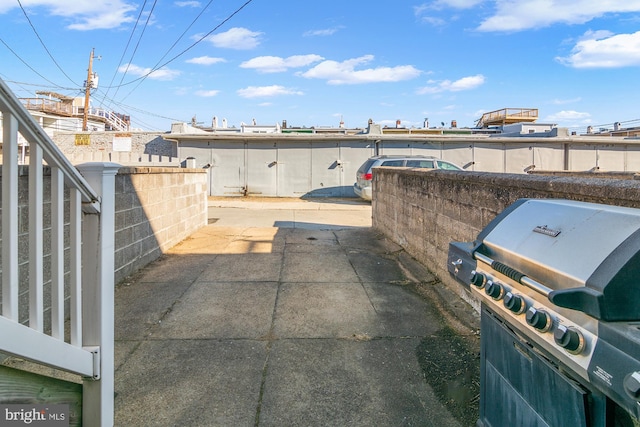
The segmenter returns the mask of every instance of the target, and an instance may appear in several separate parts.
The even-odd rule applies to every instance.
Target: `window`
[[[460,168],[450,163],[442,161],[438,161],[437,163],[439,168],[445,170],[461,170]]]
[[[403,160],[389,160],[382,162],[383,163],[379,166],[386,166],[399,167],[403,166]]]
[[[407,160],[406,166],[408,167],[421,168],[434,168],[434,162],[431,160]]]
[[[363,174],[367,172],[373,165],[376,161],[375,159],[370,159],[362,165],[359,169],[358,172],[359,174]]]

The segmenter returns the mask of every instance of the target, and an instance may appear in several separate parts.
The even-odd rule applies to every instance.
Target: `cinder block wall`
[[[207,173],[201,169],[157,168],[121,168],[116,176],[115,249],[115,283],[119,282],[158,257],[167,250],[207,223]],[[28,318],[28,269],[29,265],[28,228],[28,166],[21,166],[19,185],[19,265],[20,295],[19,299],[20,321],[25,323]],[[50,262],[51,246],[50,169],[44,168],[44,227],[43,234],[45,311],[50,307],[50,285],[51,277]],[[69,267],[69,214],[67,204],[65,208],[65,268]],[[65,271],[66,310],[68,310],[69,283],[69,272]],[[49,329],[49,317],[45,315],[45,328]],[[65,191],[65,204],[68,203],[68,191]],[[2,273],[0,260],[0,278]],[[2,238],[0,226],[0,243]]]
[[[116,283],[160,256],[165,251],[186,238],[196,230],[207,224],[207,172],[201,169],[159,168],[155,167],[122,167],[116,176],[115,257],[116,270],[115,275]]]
[[[574,177],[444,171],[426,170],[412,170],[401,168],[379,168],[374,171],[373,184],[374,195],[372,204],[373,227],[403,247],[408,253],[427,267],[447,286],[476,308],[478,304],[466,290],[449,276],[446,264],[449,241],[473,241],[477,235],[496,215],[519,198],[558,198],[640,208],[640,182],[636,180],[626,180]]]
[[[57,131],[52,139],[64,154],[70,157],[77,157],[82,154],[103,153],[109,153],[113,152],[113,140],[114,136],[125,134],[131,136],[131,149],[130,153],[140,155],[145,154],[163,156],[177,157],[177,148],[176,143],[162,139],[160,132],[69,132],[63,132]],[[88,134],[90,138],[90,145],[75,145],[75,139],[78,134]]]

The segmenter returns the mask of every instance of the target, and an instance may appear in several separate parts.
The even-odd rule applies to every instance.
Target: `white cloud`
[[[551,101],[552,104],[557,105],[562,105],[574,103],[579,102],[583,99],[580,97],[576,97],[578,98],[568,99],[555,99]]]
[[[269,97],[285,95],[303,95],[303,92],[288,88],[278,85],[274,85],[270,86],[261,86],[263,87],[250,86],[246,88],[238,90],[237,93],[240,96],[244,98],[248,98]]]
[[[603,39],[608,38],[615,35],[616,34],[608,30],[599,30],[595,31],[591,30],[587,30],[583,35],[578,38],[578,41],[580,41],[598,39]]]
[[[633,13],[640,12],[640,0],[576,0],[572,1],[562,0],[496,0],[496,13],[482,22],[477,29],[481,31],[517,31],[534,28],[546,27],[557,23],[572,24],[583,24],[606,14],[619,13]]]
[[[264,33],[251,31],[245,28],[235,27],[227,31],[219,34],[212,35],[207,38],[214,46],[221,48],[227,48],[241,50],[247,50],[252,49],[258,46],[260,42],[260,36]]]
[[[481,3],[482,3],[486,0],[438,0],[434,2],[439,5],[446,6],[454,8],[462,9],[466,9],[474,7]]]
[[[335,28],[330,28],[318,30],[313,30],[307,31],[302,35],[306,37],[321,36],[329,36],[334,34],[338,31],[344,27],[333,27]]]
[[[165,67],[155,71],[151,72],[153,70],[150,68],[146,68],[138,66],[134,64],[124,64],[118,68],[118,71],[122,73],[126,72],[126,73],[137,76],[148,76],[148,78],[156,80],[172,80],[180,75],[180,71],[174,70],[169,69]]]
[[[584,112],[579,112],[571,110],[563,110],[547,117],[546,120],[549,121],[574,121],[579,120],[583,121],[591,118],[591,114]]]
[[[420,75],[421,71],[410,65],[391,67],[382,67],[357,70],[355,68],[360,65],[370,62],[374,59],[374,55],[366,55],[361,57],[340,62],[329,60],[324,61],[312,68],[306,72],[300,74],[302,77],[324,79],[330,84],[336,85],[345,84],[357,84],[383,82],[393,82],[412,79]]]
[[[640,31],[632,34],[623,34],[613,35],[607,32],[588,32],[574,47],[569,56],[555,58],[561,63],[567,66],[578,68],[615,68],[633,66],[640,66]]]
[[[197,96],[204,97],[213,97],[217,96],[220,92],[219,90],[199,90],[195,92],[196,97]]]
[[[468,9],[474,7],[479,4],[484,2],[486,0],[436,0],[429,3],[424,3],[418,6],[414,6],[414,12],[417,16],[421,14],[428,10],[439,10],[447,8],[464,9]]]
[[[218,63],[226,62],[226,60],[222,58],[218,58],[206,56],[200,56],[202,57],[197,57],[186,60],[185,62],[194,64],[205,65],[212,65]]]
[[[47,13],[57,16],[69,19],[72,23],[66,27],[70,29],[83,31],[87,30],[116,28],[126,23],[132,22],[136,19],[130,14],[137,9],[136,5],[128,3],[122,0],[22,0],[24,7],[32,9],[39,7],[47,9]],[[4,13],[13,8],[18,6],[18,2],[5,0],[0,0],[0,13]]]
[[[447,80],[441,81],[439,82],[431,80],[428,82],[429,86],[418,89],[417,94],[433,94],[443,92],[456,92],[474,89],[485,83],[485,77],[480,74],[477,75],[464,77],[455,81]]]
[[[488,0],[436,0],[429,3],[424,3],[418,6],[414,6],[414,15],[421,21],[436,27],[441,27],[445,25],[450,21],[454,21],[458,19],[458,16],[453,16],[445,18],[434,16],[434,14],[440,13],[444,10],[449,9],[459,9],[459,10],[472,8]]]
[[[251,59],[240,64],[240,67],[245,68],[255,69],[260,72],[265,73],[270,73],[283,72],[290,68],[297,68],[307,66],[313,63],[323,60],[324,58],[318,55],[312,54],[307,55],[296,55],[284,58],[273,56],[262,56]]]
[[[176,6],[181,7],[186,7],[199,8],[201,5],[202,4],[198,1],[176,1],[175,4]]]
[[[441,27],[446,25],[447,21],[441,18],[433,17],[431,16],[421,17],[421,21],[425,23],[429,24],[435,27]]]

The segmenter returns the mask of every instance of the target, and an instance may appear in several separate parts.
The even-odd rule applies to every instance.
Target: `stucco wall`
[[[373,227],[403,247],[408,253],[427,267],[439,278],[442,283],[478,309],[478,304],[466,290],[449,276],[446,264],[449,241],[473,241],[477,235],[496,215],[519,198],[558,198],[640,208],[640,181],[610,179],[552,176],[423,170],[412,170],[400,168],[379,168],[374,171]]]

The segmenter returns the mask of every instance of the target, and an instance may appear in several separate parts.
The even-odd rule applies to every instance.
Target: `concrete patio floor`
[[[371,230],[371,206],[356,200],[210,200],[210,224],[116,288],[116,426],[462,426],[475,417],[471,388],[459,383],[451,394],[441,386],[442,367],[430,366],[428,355],[438,346],[452,347],[443,337],[450,330],[439,310],[413,287],[416,281],[435,281],[424,268],[417,271],[417,279],[397,259],[402,249]],[[459,381],[452,371],[451,380]]]

